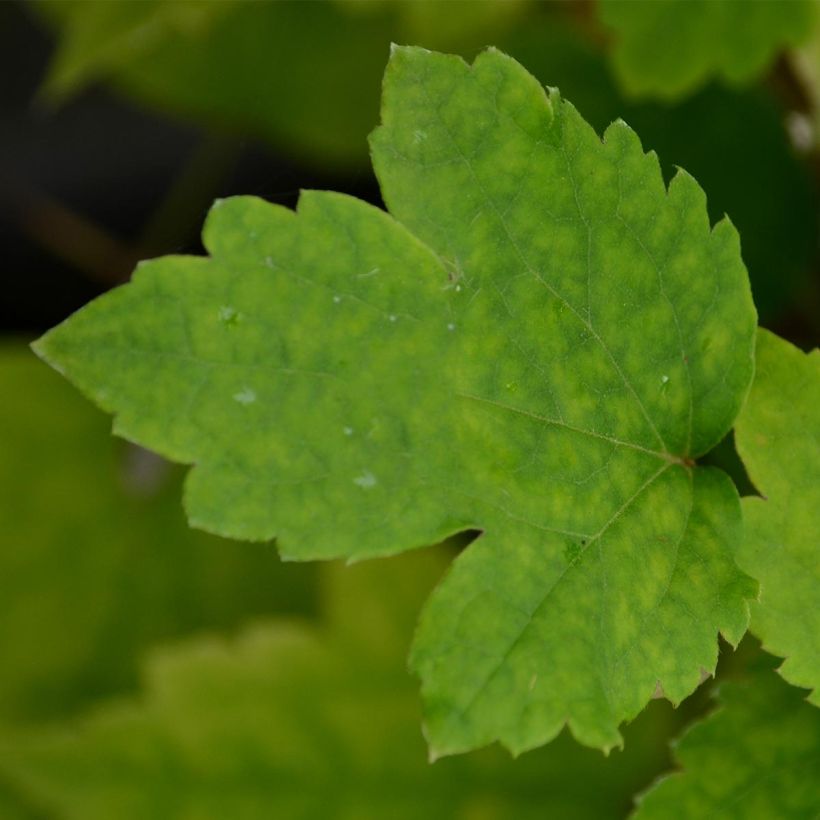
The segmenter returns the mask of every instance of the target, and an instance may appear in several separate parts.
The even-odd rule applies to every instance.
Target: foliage
[[[792,684],[812,689],[811,700],[820,705],[820,519],[820,414],[820,350],[807,355],[767,331],[761,331],[757,342],[757,373],[751,394],[737,422],[736,444],[751,478],[763,497],[749,497],[742,500],[747,533],[737,559],[742,567],[761,581],[761,597],[753,606],[752,629],[769,651],[786,658],[781,671]]]
[[[818,241],[812,196],[804,168],[794,155],[773,96],[760,89],[733,91],[712,85],[678,107],[637,101],[621,93],[601,48],[566,18],[569,4],[553,6],[520,2],[410,1],[314,0],[310,3],[280,0],[274,3],[198,3],[187,0],[140,1],[61,0],[37,5],[60,35],[41,94],[45,99],[64,103],[94,79],[106,79],[130,99],[200,121],[221,124],[230,131],[261,135],[314,164],[342,169],[366,164],[366,136],[378,117],[379,80],[390,41],[455,51],[469,58],[490,41],[521,62],[546,85],[557,86],[595,128],[601,131],[621,116],[640,134],[645,147],[658,151],[667,178],[682,165],[709,191],[709,213],[716,222],[727,212],[743,238],[743,252],[761,319],[773,320],[805,284],[808,261]]]
[[[806,142],[816,145],[820,137],[820,14],[815,14],[812,26],[800,46],[790,51],[787,57],[787,63],[794,72],[796,78],[809,102],[809,109],[806,113],[805,119],[809,124],[810,130]]]
[[[820,741],[818,352],[806,353],[756,325],[746,267],[761,323],[809,348],[820,328],[817,228],[818,25],[814,3],[661,2],[588,4],[414,0],[39,2],[31,5],[58,38],[40,94],[39,116],[60,118],[104,95],[73,96],[102,80],[132,101],[199,124],[181,131],[202,143],[124,258],[199,246],[163,222],[199,222],[204,199],[243,189],[224,178],[233,157],[272,148],[274,165],[254,189],[285,203],[308,169],[334,173],[314,180],[380,202],[363,164],[390,40],[452,51],[474,60],[394,46],[383,83],[382,119],[369,144],[387,212],[345,194],[307,191],[293,211],[248,196],[217,200],[205,223],[203,256],[172,255],[140,264],[131,283],[102,296],[35,343],[36,351],[115,418],[112,441],[105,420],[13,341],[0,347],[0,488],[0,569],[6,582],[0,619],[0,815],[15,820],[127,817],[625,817],[664,817],[820,817]],[[390,557],[353,566],[280,564],[271,540],[287,560]],[[181,487],[190,524],[245,544],[186,529],[177,503]],[[181,471],[142,446],[191,467],[183,485]],[[402,664],[408,648],[423,695]]]
[[[232,643],[207,638],[153,655],[146,670],[146,693],[139,703],[116,703],[99,708],[72,730],[30,732],[16,740],[16,751],[5,767],[10,777],[34,794],[60,818],[225,818],[279,817],[290,818],[517,818],[560,816],[601,819],[623,816],[633,794],[663,765],[665,734],[676,723],[670,707],[657,703],[652,715],[629,728],[630,748],[608,760],[563,736],[555,745],[514,762],[496,749],[428,766],[419,730],[415,688],[401,663],[417,606],[443,567],[442,554],[426,551],[383,565],[370,563],[351,569],[334,566],[325,572],[325,600],[332,616],[321,630],[298,623],[270,621],[246,631]]]
[[[364,137],[378,116],[379,79],[390,41],[419,41],[449,49],[473,51],[513,23],[526,7],[524,0],[503,3],[397,0],[393,2],[342,0],[315,2],[193,2],[189,0],[91,0],[60,0],[41,4],[40,10],[61,32],[60,44],[43,91],[48,98],[59,100],[99,76],[110,76],[118,86],[138,99],[171,111],[246,129],[269,138],[303,156],[339,166],[364,157]],[[321,89],[321,105],[317,105],[316,89]]]
[[[662,0],[658,2],[634,2],[630,0],[599,0],[598,7],[601,21],[614,30],[613,66],[624,88],[633,95],[655,95],[671,99],[685,95],[715,75],[734,85],[746,82],[767,68],[779,50],[786,46],[794,46],[804,38],[816,11],[811,0],[758,0],[748,3],[731,0]]]
[[[482,528],[485,535],[462,556],[425,611],[412,660],[424,683],[428,737],[435,754],[466,750],[499,739],[516,752],[551,740],[567,720],[580,741],[605,748],[619,743],[618,724],[638,713],[658,686],[677,703],[716,665],[718,630],[734,643],[743,635],[755,586],[733,563],[740,536],[739,502],[730,481],[717,471],[691,465],[727,432],[751,381],[754,314],[735,232],[727,219],[710,231],[702,190],[682,171],[665,190],[657,161],[622,122],[609,127],[602,143],[570,105],[544,91],[517,63],[495,51],[485,52],[473,65],[417,49],[396,49],[386,74],[382,125],[372,138],[375,166],[393,217],[338,194],[303,194],[297,214],[247,198],[218,204],[203,236],[211,258],[169,257],[143,266],[131,284],[98,300],[39,341],[36,349],[116,417],[117,433],[194,467],[187,481],[186,505],[192,523],[226,536],[256,539],[277,537],[281,553],[291,558],[360,557],[421,546],[468,527]],[[645,571],[638,580],[632,568],[637,548]]]
[[[664,778],[639,800],[635,820],[675,817],[683,820],[707,817],[736,818],[816,818],[820,800],[820,787],[816,775],[820,762],[820,712],[803,701],[801,691],[787,687],[768,671],[744,683],[725,684],[720,690],[720,708],[707,719],[691,728],[676,745],[676,756],[683,769]]]

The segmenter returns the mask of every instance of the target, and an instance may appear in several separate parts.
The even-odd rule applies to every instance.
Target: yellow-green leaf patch
[[[734,85],[752,80],[769,67],[780,50],[798,44],[810,34],[816,6],[808,0],[755,0],[749,3],[738,0],[665,0],[637,2],[633,0],[598,0],[597,7],[600,20],[613,31],[612,65],[625,91],[637,95],[650,95],[671,99],[681,97],[715,77]]]

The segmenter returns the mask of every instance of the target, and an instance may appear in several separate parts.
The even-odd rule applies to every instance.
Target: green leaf
[[[743,498],[746,535],[737,562],[761,582],[760,599],[752,605],[752,629],[767,650],[786,659],[780,671],[790,683],[814,690],[809,699],[820,706],[820,510],[820,350],[806,354],[768,331],[760,330],[757,345],[757,370],[752,390],[736,426],[736,445],[753,482],[763,496]]]
[[[60,41],[53,57],[42,90],[47,97],[60,98],[78,90],[97,76],[126,66],[171,40],[198,41],[212,35],[224,17],[237,6],[233,3],[204,3],[155,0],[125,0],[115,3],[90,0],[62,0],[58,2],[40,0],[34,6],[60,28]]]
[[[632,795],[666,765],[665,743],[678,721],[668,704],[656,703],[650,715],[629,727],[630,749],[607,758],[575,744],[565,733],[555,745],[514,762],[498,748],[429,765],[418,725],[418,706],[414,685],[402,662],[416,609],[443,567],[443,554],[426,551],[383,564],[374,562],[352,568],[332,567],[325,576],[326,597],[332,616],[322,630],[284,622],[262,623],[229,643],[211,638],[154,654],[147,665],[145,690],[139,702],[106,706],[74,725],[28,733],[15,740],[14,748],[0,752],[0,769],[61,818],[142,820],[146,818],[214,820],[260,818],[345,818],[349,820],[428,817],[469,819],[568,817],[601,820],[624,817]]]
[[[714,83],[676,105],[655,101],[629,99],[620,93],[599,50],[572,29],[546,19],[542,26],[530,25],[525,31],[513,30],[503,41],[503,49],[525,65],[539,80],[557,86],[596,130],[602,130],[620,115],[640,136],[643,146],[658,153],[665,179],[671,178],[680,165],[693,175],[707,193],[709,218],[717,220],[727,213],[742,238],[743,259],[749,273],[755,303],[763,325],[777,324],[786,309],[793,322],[795,308],[805,315],[804,323],[811,327],[815,319],[811,304],[796,295],[810,287],[815,250],[818,244],[816,193],[802,158],[797,155],[785,127],[782,103],[769,88],[730,89]]]
[[[462,483],[492,506],[478,522],[486,534],[460,558],[424,614],[412,661],[423,678],[431,745],[445,753],[500,739],[516,751],[548,741],[566,720],[581,741],[606,747],[618,742],[617,723],[637,713],[658,683],[675,702],[694,689],[696,668],[714,669],[716,627],[736,642],[746,626],[745,603],[753,588],[733,564],[739,522],[734,490],[721,473],[686,468],[686,457],[706,452],[730,424],[748,385],[754,319],[734,232],[727,220],[709,232],[703,195],[692,178],[681,171],[665,191],[655,155],[644,155],[633,132],[620,121],[607,130],[603,144],[569,104],[550,97],[513,62],[491,51],[481,56],[472,69],[456,59],[407,50],[394,56],[386,76],[382,127],[372,138],[375,165],[389,211],[464,273],[463,344],[453,370],[454,392],[461,399]]]
[[[673,99],[687,94],[714,76],[734,85],[750,81],[767,69],[781,49],[795,45],[808,36],[815,13],[811,0],[758,0],[748,3],[731,0],[664,0],[660,2],[635,2],[631,0],[598,0],[598,13],[602,22],[614,30],[615,40],[612,55],[613,67],[624,89],[633,95],[650,95]]]
[[[235,627],[248,617],[283,611],[309,612],[312,605],[312,574],[307,567],[282,567],[270,546],[230,544],[188,529],[178,507],[180,473],[156,457],[110,439],[108,422],[20,344],[0,344],[0,491],[0,576],[3,602],[0,613],[0,726],[61,716],[101,696],[135,687],[138,657],[151,643],[199,630]]]
[[[467,0],[454,4],[448,0],[393,0],[385,3],[333,0],[257,2],[193,2],[186,0],[62,0],[37,4],[58,33],[58,45],[42,90],[49,100],[62,100],[92,80],[107,79],[126,94],[144,104],[211,124],[246,131],[286,147],[290,154],[335,167],[366,162],[366,135],[378,116],[379,80],[390,41],[422,41],[428,46],[472,52],[502,33],[526,12],[526,2]]]
[[[441,382],[442,363],[454,342],[447,293],[448,274],[434,254],[382,211],[343,195],[309,192],[300,197],[299,213],[249,197],[216,203],[203,233],[211,258],[167,257],[141,265],[130,284],[101,297],[37,343],[37,349],[105,408],[117,413],[114,432],[180,462],[196,464],[186,483],[186,505],[192,524],[226,536],[264,541],[278,535],[280,551],[288,558],[365,557],[432,543],[472,524],[463,514],[453,519],[446,498],[424,485],[442,472],[441,435],[447,429],[449,387]]]
[[[386,74],[382,126],[371,138],[375,164],[392,216],[344,196],[304,193],[296,213],[247,198],[226,201],[212,211],[203,237],[211,258],[169,257],[144,265],[130,284],[96,301],[40,340],[36,350],[115,417],[115,432],[193,467],[185,498],[191,523],[236,538],[277,538],[287,558],[364,557],[426,545],[465,528],[483,529],[433,597],[420,626],[412,661],[424,682],[428,736],[435,754],[466,750],[498,739],[516,752],[547,742],[568,722],[580,741],[608,748],[620,741],[617,725],[637,714],[658,687],[677,703],[716,665],[718,630],[735,643],[745,631],[754,584],[733,562],[740,535],[740,507],[731,481],[721,472],[692,465],[730,429],[752,377],[755,317],[736,233],[727,219],[710,229],[702,190],[682,171],[666,190],[655,155],[645,155],[635,134],[620,121],[608,129],[603,142],[557,92],[549,94],[513,60],[490,49],[470,67],[457,58],[408,48],[395,50]]]
[[[688,731],[676,745],[676,757],[684,770],[665,776],[641,799],[633,820],[676,818],[698,820],[705,817],[793,820],[815,818],[820,810],[820,782],[816,776],[820,766],[820,712],[804,702],[800,691],[787,686],[772,673],[758,675],[746,684],[724,684],[719,691],[720,707],[714,714]]]

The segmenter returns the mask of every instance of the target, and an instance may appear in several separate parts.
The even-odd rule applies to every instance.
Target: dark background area
[[[60,108],[43,103],[36,97],[54,47],[54,38],[23,2],[1,2],[0,7],[0,52],[5,68],[0,75],[0,238],[4,251],[4,295],[0,303],[0,332],[32,339],[111,286],[126,280],[138,259],[174,252],[201,253],[198,232],[213,198],[250,193],[293,207],[300,188],[336,189],[379,204],[381,200],[373,176],[365,170],[345,174],[322,172],[297,162],[259,140],[220,133],[157,114],[133,104],[101,85],[93,85]]]

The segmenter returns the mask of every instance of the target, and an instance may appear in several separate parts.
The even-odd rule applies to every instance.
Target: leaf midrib
[[[571,569],[577,565],[580,559],[627,510],[668,470],[674,465],[665,464],[644,482],[633,495],[624,502],[602,526],[597,532],[592,535],[577,559],[566,566],[552,584],[539,598],[537,603],[530,612],[526,621],[481,683],[476,687],[473,693],[465,705],[453,705],[453,710],[463,717],[468,713],[493,679],[504,666],[512,653],[530,628],[539,612],[547,602],[553,592]]]
[[[649,428],[665,452],[670,457],[669,448],[648,413],[639,395],[608,347],[589,321],[536,270],[525,256],[511,233],[503,214],[478,177],[469,158],[462,151],[445,120],[441,115],[440,107],[434,104],[428,93],[426,82],[420,83],[430,111],[434,112],[441,127],[459,158],[467,169],[485,203],[494,213],[512,249],[526,269],[552,296],[569,310],[589,333],[610,361],[613,367],[627,389],[632,395]],[[564,158],[573,188],[580,221],[589,227],[578,200],[577,187],[564,144],[562,132],[560,150]],[[472,73],[474,66],[468,66]]]
[[[614,445],[632,449],[653,456],[671,464],[683,463],[681,459],[664,451],[658,451],[627,441],[623,440],[595,431],[572,425],[558,419],[552,419],[534,412],[503,403],[493,399],[472,394],[456,392],[457,397],[488,405],[533,419],[544,424],[561,428],[577,434],[608,442]]]

